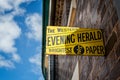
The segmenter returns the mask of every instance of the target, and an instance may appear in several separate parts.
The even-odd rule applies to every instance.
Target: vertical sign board
[[[49,26],[47,27],[46,42],[46,54],[49,55],[82,55],[87,56],[91,55],[96,56],[102,56],[106,53],[105,52],[103,41],[103,38],[102,31],[98,29],[89,29],[85,28],[71,27],[65,27],[53,26]]]

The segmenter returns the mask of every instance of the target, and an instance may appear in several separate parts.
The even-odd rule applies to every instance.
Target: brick
[[[117,80],[120,80],[120,77],[118,77]]]
[[[118,62],[114,67],[106,78],[106,80],[117,80],[119,78],[120,74],[120,59]]]
[[[118,37],[120,37],[120,22],[118,22],[117,26],[116,24],[116,29],[115,29],[117,33]]]
[[[116,54],[118,58],[120,55],[120,42],[116,50]],[[120,40],[119,39],[119,41],[120,41]]]
[[[108,30],[109,28],[108,24],[104,25],[106,26],[104,29],[104,34],[106,42],[109,36],[110,35]]]
[[[106,55],[105,53],[106,57],[110,52],[114,46],[115,42],[117,41],[117,37],[115,32],[113,31],[111,36],[108,41],[105,47]]]
[[[108,63],[105,62],[101,67],[99,71],[98,76],[97,75],[98,80],[104,80],[104,79],[110,71],[110,65],[109,67]]]
[[[88,77],[90,73],[92,67],[92,63],[91,58],[90,58],[86,56],[82,57],[79,58],[81,59],[80,62],[82,64],[79,64],[80,68],[79,69],[80,75],[79,73],[80,79],[81,80],[87,80]]]

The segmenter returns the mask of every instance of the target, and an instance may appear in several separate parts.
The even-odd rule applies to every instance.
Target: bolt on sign
[[[46,42],[46,54],[49,55],[76,55],[93,56],[102,56],[106,53],[105,52],[103,41],[103,37],[102,32],[100,29],[93,29],[85,28],[71,27],[49,26],[47,27]]]

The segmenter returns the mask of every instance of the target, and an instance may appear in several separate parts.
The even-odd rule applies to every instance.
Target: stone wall
[[[76,20],[74,25],[80,27],[88,28],[92,28],[103,29],[104,40],[105,44],[106,52],[106,56],[102,57],[87,57],[89,56],[83,57],[85,56],[79,57],[79,63],[80,69],[79,68],[80,75],[79,73],[80,79],[81,80],[117,80],[120,76],[120,56],[119,58],[120,52],[120,46],[119,48],[120,42],[120,36],[119,38],[120,32],[120,24],[116,8],[114,2],[116,1],[114,0],[84,0],[79,0],[77,6]]]
[[[79,76],[80,80],[120,80],[120,18],[117,16],[120,16],[119,12],[116,6],[120,1],[118,0],[77,0],[77,8],[76,15],[74,23],[74,26],[85,28],[92,28],[101,29],[103,30],[104,42],[106,51],[106,55],[104,56],[58,56],[56,57],[57,61],[57,71],[58,77],[57,75],[56,80],[70,80],[72,77],[75,66],[78,60],[79,62]],[[63,16],[65,13],[64,11],[64,13]],[[62,24],[63,26],[63,23]]]

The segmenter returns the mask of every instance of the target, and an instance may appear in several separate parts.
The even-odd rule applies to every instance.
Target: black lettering
[[[85,33],[82,33],[82,40],[84,43],[85,39],[85,35],[84,37]]]
[[[97,31],[98,40],[102,39],[102,33],[99,31]]]
[[[91,53],[96,53],[94,52],[98,49],[97,48],[96,46],[93,46],[93,52]]]
[[[57,28],[58,32],[63,32],[63,30],[59,28]]]
[[[94,36],[93,40],[97,40],[97,34],[96,36],[95,32],[93,32]]]
[[[53,37],[51,37],[52,43],[52,45],[55,45],[55,40],[56,40],[55,36]]]
[[[60,44],[65,44],[65,41],[66,37],[64,36],[60,36]]]
[[[72,48],[70,47],[71,48],[66,48],[65,51],[67,54],[70,53],[72,53]]]
[[[70,43],[71,39],[70,35],[66,36],[66,44]]]
[[[92,47],[90,45],[89,50],[89,52],[92,53]]]
[[[74,43],[75,41],[74,37],[73,39],[74,34],[71,34],[71,42]]]
[[[54,29],[52,29],[48,28],[47,31],[48,29],[48,33],[54,33]]]
[[[58,42],[60,41],[59,36],[55,36],[56,40],[56,45],[57,45],[61,44]]]
[[[89,49],[86,45],[86,53],[89,53],[88,50],[89,52]]]
[[[90,32],[90,41],[93,40],[94,40],[93,37],[92,32]]]
[[[47,46],[51,46],[50,43],[50,38],[52,37],[48,37],[47,40]]]
[[[104,48],[103,46],[100,46],[100,53],[103,54],[105,53]]]
[[[70,34],[72,35],[67,35],[66,38],[65,43],[68,44],[72,42],[73,44],[75,41],[74,37],[73,39],[74,34]]]
[[[79,42],[83,41],[81,39],[81,34],[77,34],[78,43]]]
[[[105,53],[104,48],[103,46],[86,46],[86,54],[104,54]]]
[[[86,41],[89,41],[89,34],[90,33],[86,32]]]

